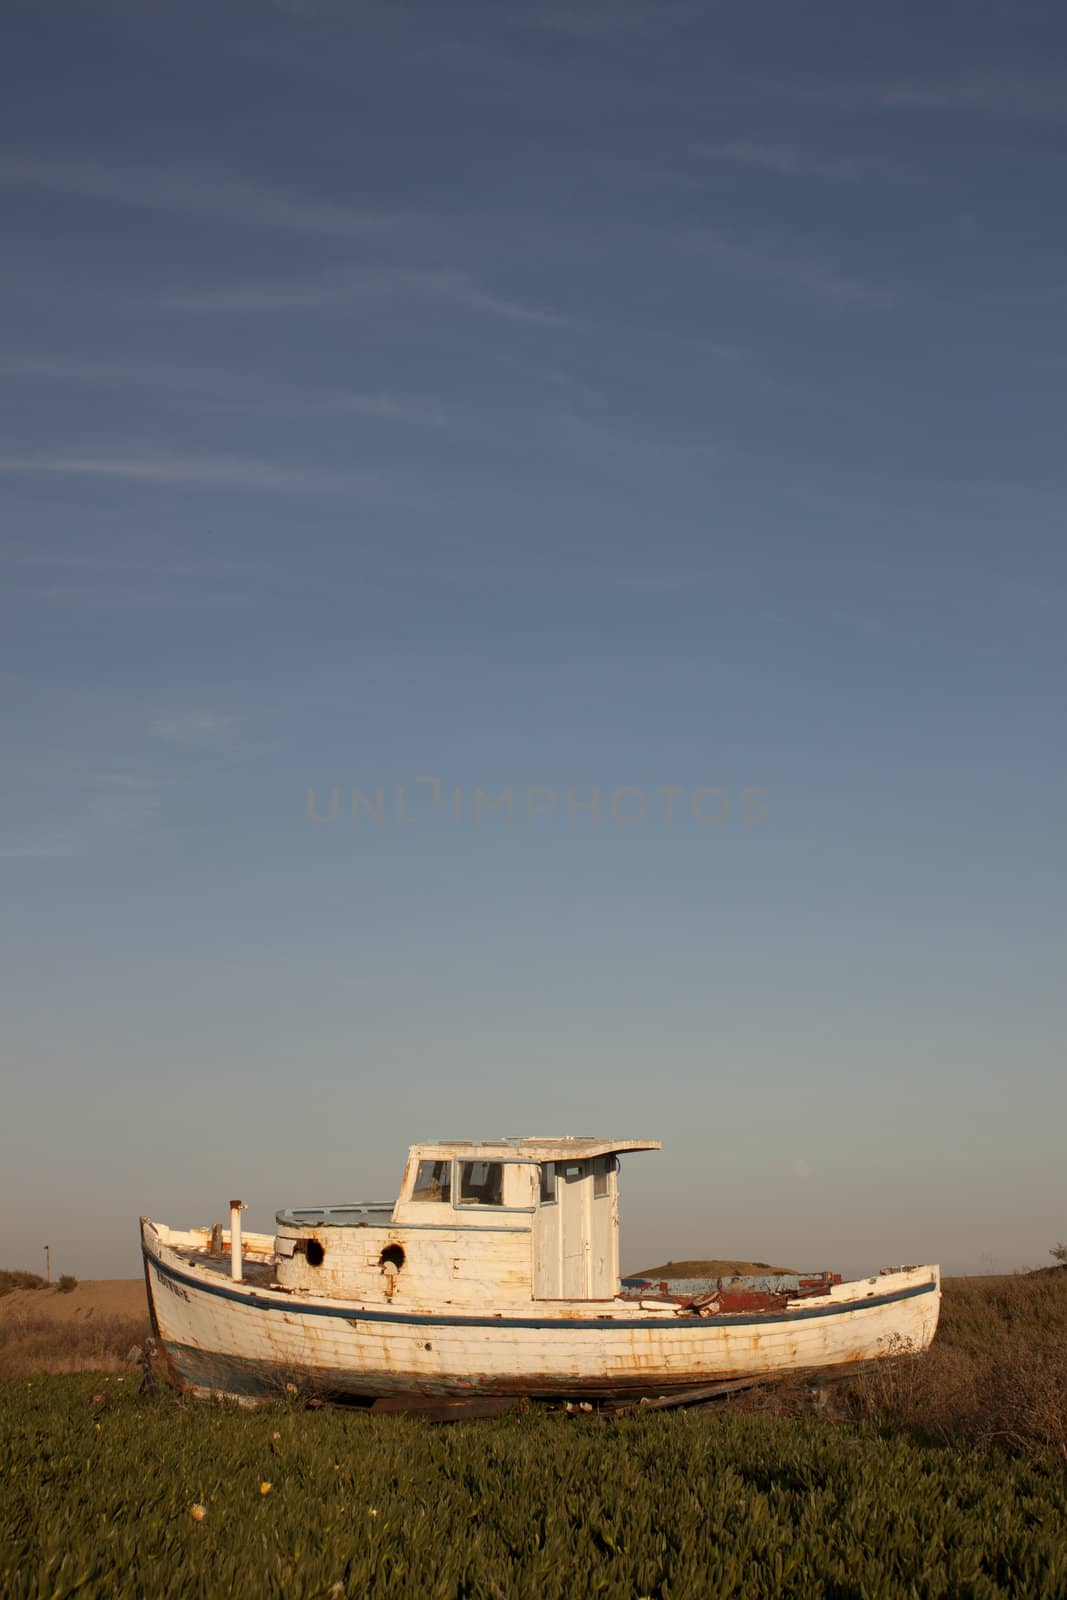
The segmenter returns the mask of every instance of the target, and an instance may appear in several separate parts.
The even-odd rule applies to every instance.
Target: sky
[[[953,1273],[1037,1266],[1067,1230],[1063,723],[1067,605],[1062,398],[1067,367],[1067,23],[1059,4],[766,5],[679,0],[499,5],[270,0],[8,0],[0,122],[0,759],[0,1248],[4,1265],[115,1277],[137,1274],[139,1213],[185,1227],[213,1221],[239,1193],[262,1229],[280,1206],[392,1198],[411,1141],[569,1133],[663,1139],[664,1152],[624,1160],[622,1266],[712,1254],[853,1272],[934,1259]]]

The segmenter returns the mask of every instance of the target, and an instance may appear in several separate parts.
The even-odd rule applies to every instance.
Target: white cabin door
[[[586,1299],[590,1292],[590,1250],[589,1211],[591,1200],[592,1171],[590,1163],[554,1163],[543,1168],[539,1207],[534,1219],[533,1236],[533,1279],[535,1299]]]
[[[546,1162],[541,1165],[538,1209],[533,1218],[532,1237],[533,1262],[532,1260],[533,1299],[554,1300],[562,1297],[562,1264],[560,1226],[559,1184],[554,1163]]]
[[[589,1232],[590,1246],[588,1295],[594,1299],[612,1299],[618,1292],[618,1236],[617,1163],[612,1156],[598,1158],[594,1161],[589,1208]]]
[[[616,1163],[612,1157],[600,1157],[592,1161],[547,1164],[542,1169],[539,1204],[532,1228],[534,1299],[612,1299],[618,1291],[618,1225]]]
[[[559,1168],[559,1196],[562,1264],[562,1299],[584,1299],[589,1297],[589,1268],[590,1252],[589,1203],[590,1174],[588,1164],[583,1163]]]

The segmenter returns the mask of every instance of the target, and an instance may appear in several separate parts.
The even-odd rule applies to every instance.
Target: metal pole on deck
[[[231,1277],[233,1281],[240,1282],[243,1278],[241,1220],[241,1213],[246,1207],[239,1199],[230,1201],[231,1225]]]

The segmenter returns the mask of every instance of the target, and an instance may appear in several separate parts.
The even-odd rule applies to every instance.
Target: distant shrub
[[[78,1281],[76,1277],[68,1274],[60,1275],[57,1286],[59,1292],[64,1294],[72,1292],[77,1286]]]
[[[877,1367],[856,1381],[849,1396],[853,1414],[892,1429],[902,1428],[945,1444],[997,1445],[1015,1454],[1049,1452],[1067,1462],[1067,1282],[1054,1271],[1025,1276],[946,1281],[940,1328],[928,1353]]]
[[[1051,1249],[1050,1253],[1058,1262],[1067,1263],[1067,1244],[1061,1242]]]
[[[44,1287],[44,1279],[39,1275],[28,1271],[18,1270],[0,1269],[0,1297],[18,1290],[30,1290]]]

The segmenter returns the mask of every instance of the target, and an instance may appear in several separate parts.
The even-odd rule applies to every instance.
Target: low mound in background
[[[683,1278],[712,1278],[776,1273],[786,1274],[794,1272],[792,1268],[765,1263],[728,1259],[708,1259],[673,1262],[637,1272],[627,1273],[626,1277],[645,1278],[656,1281]]]

